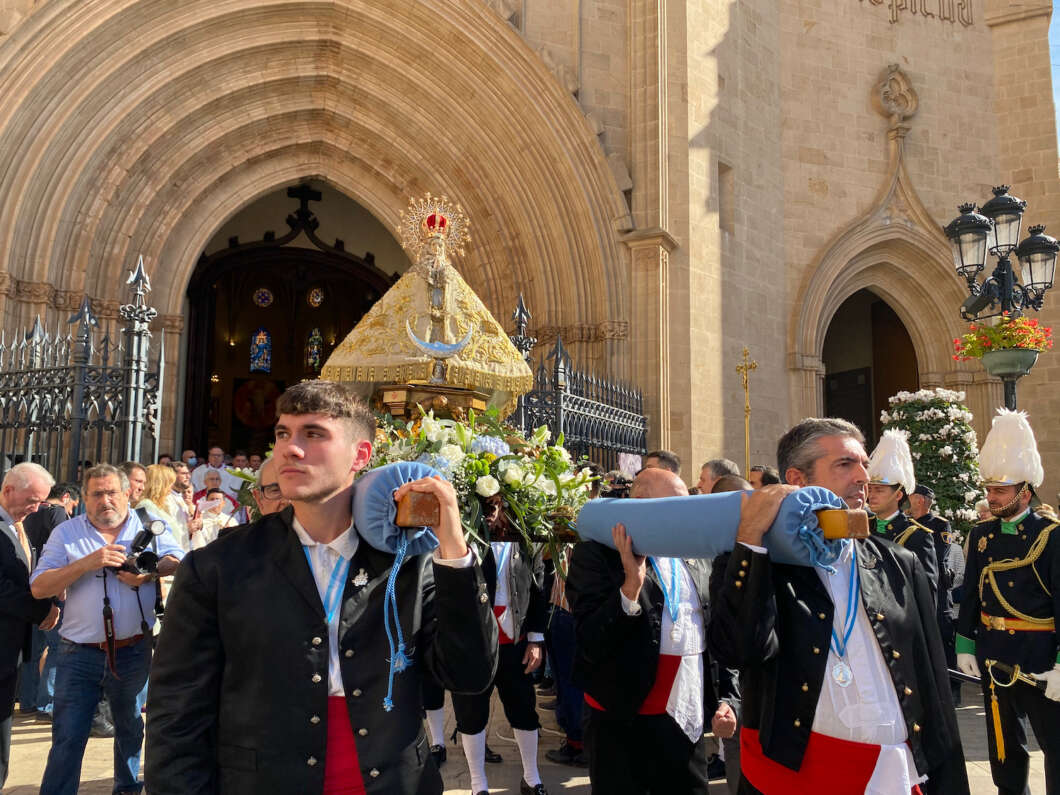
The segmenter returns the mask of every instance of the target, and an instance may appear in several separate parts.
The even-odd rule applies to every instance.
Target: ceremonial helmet
[[[871,455],[868,466],[869,483],[874,483],[901,487],[906,497],[917,489],[912,459],[908,442],[908,431],[890,429],[884,431],[882,437]]]
[[[1025,412],[999,408],[979,454],[980,473],[985,486],[1000,486],[1026,484],[1033,489],[1041,485],[1045,477],[1034,434]]]

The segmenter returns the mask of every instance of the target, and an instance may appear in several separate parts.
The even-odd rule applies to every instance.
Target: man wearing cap
[[[870,528],[876,535],[906,548],[915,554],[923,566],[936,606],[939,583],[939,570],[932,531],[901,512],[901,503],[914,491],[916,484],[906,431],[886,430],[869,460],[868,471],[867,503],[875,518],[870,517]]]
[[[958,618],[956,645],[958,668],[981,679],[985,700],[989,753],[993,780],[1000,794],[1027,793],[1029,758],[1024,722],[1028,719],[1044,755],[1047,793],[1060,793],[1060,661],[1055,623],[1060,606],[1060,538],[1055,521],[1032,510],[1035,489],[1045,478],[1032,429],[1024,413],[1000,409],[978,457],[993,519],[979,522],[970,533],[965,577],[967,583]]]

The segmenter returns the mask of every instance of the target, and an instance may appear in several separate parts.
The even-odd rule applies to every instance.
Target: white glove
[[[1031,674],[1032,677],[1040,681],[1045,681],[1047,685],[1045,692],[1046,697],[1055,701],[1060,701],[1060,664],[1056,664],[1052,670],[1039,674]]]
[[[981,674],[974,654],[964,653],[957,653],[957,668],[964,673],[977,678],[981,678]]]

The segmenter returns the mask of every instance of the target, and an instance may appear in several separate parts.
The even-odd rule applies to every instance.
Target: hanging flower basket
[[[986,370],[996,375],[986,363],[986,354],[1023,352],[1034,355],[1023,357],[1019,361],[1030,361],[1030,365],[1018,374],[1023,375],[1035,361],[1039,352],[1051,349],[1053,344],[1051,328],[1040,324],[1037,319],[1029,319],[1025,316],[1011,317],[1005,312],[995,325],[971,323],[969,332],[953,340],[955,360],[968,360],[983,357]],[[1006,359],[1006,368],[1014,365]]]
[[[1006,378],[1020,377],[1028,374],[1038,358],[1039,352],[1035,350],[1023,348],[1012,348],[985,352],[982,356],[983,367],[990,375],[1000,378]]]

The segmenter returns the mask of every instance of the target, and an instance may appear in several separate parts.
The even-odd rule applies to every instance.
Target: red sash
[[[758,730],[743,728],[740,733],[741,771],[748,781],[764,795],[818,795],[823,792],[836,793],[863,793],[874,772],[880,751],[880,746],[849,741],[811,732],[800,768],[797,772],[765,756],[761,746]],[[922,795],[919,785],[912,787],[911,795]]]
[[[358,755],[345,697],[328,697],[327,743],[325,757],[324,795],[365,795],[365,788],[360,768]]]
[[[500,620],[501,615],[508,609],[506,606],[500,606],[494,605],[493,610],[498,628],[498,641],[500,645],[510,645],[515,642],[504,630],[501,625]]]
[[[638,714],[648,715],[666,714],[666,708],[680,665],[682,657],[678,655],[664,655],[660,654],[655,681],[651,690],[638,710]],[[585,701],[590,707],[602,711],[607,710],[587,693],[584,696]]]

